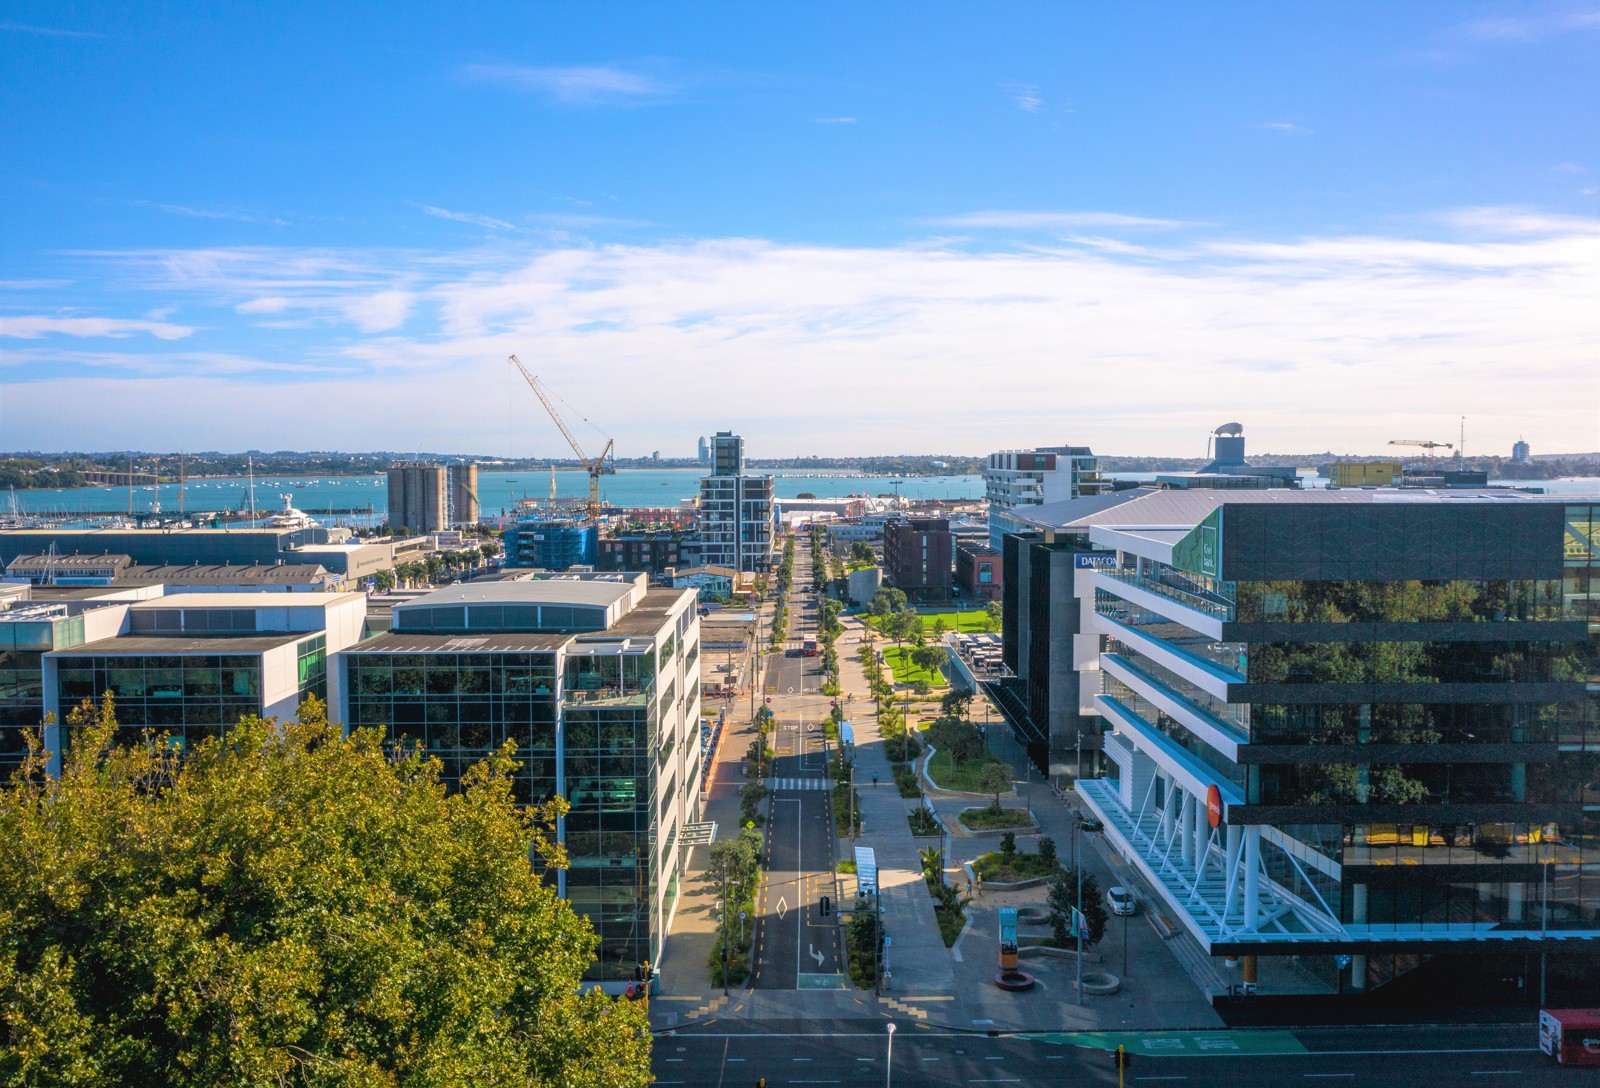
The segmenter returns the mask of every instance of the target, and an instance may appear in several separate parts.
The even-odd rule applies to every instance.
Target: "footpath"
[[[945,947],[922,874],[920,849],[944,847],[947,878],[954,882],[962,864],[997,846],[997,836],[969,837],[957,831],[942,838],[914,838],[906,817],[923,802],[899,797],[860,661],[861,620],[847,615],[837,647],[841,663],[841,696],[856,739],[856,785],[863,822],[859,839],[838,841],[838,858],[851,858],[854,844],[873,848],[878,866],[885,931],[889,938],[885,990],[791,991],[732,989],[727,997],[712,985],[708,960],[716,929],[717,901],[714,887],[703,878],[707,847],[692,848],[650,1015],[657,1031],[702,1026],[715,1020],[786,1021],[890,1019],[905,1025],[959,1030],[1077,1032],[1221,1029],[1222,1023],[1180,961],[1182,934],[1168,938],[1142,913],[1128,920],[1112,918],[1094,965],[1124,978],[1120,993],[1077,1001],[1071,958],[1026,957],[1022,966],[1040,980],[1032,991],[1008,994],[992,985],[998,957],[998,907],[1043,903],[1047,888],[980,894],[967,905],[968,925],[951,949]],[[702,819],[718,821],[720,837],[738,827],[738,790],[744,783],[741,758],[756,733],[732,711]],[[1070,862],[1076,813],[1069,794],[1061,797],[1034,773],[1025,794],[1039,829],[1034,835],[1018,835],[1020,849],[1035,850],[1039,833],[1051,835],[1064,862]],[[1114,884],[1131,885],[1131,872],[1105,849],[1100,835],[1080,833],[1076,850],[1103,890]],[[989,746],[1023,780],[1027,759],[997,715],[990,714]],[[956,813],[988,799],[930,790],[933,807],[947,827],[958,828]],[[854,903],[854,878],[842,877],[842,906]],[[1122,971],[1122,941],[1127,940],[1129,971]]]

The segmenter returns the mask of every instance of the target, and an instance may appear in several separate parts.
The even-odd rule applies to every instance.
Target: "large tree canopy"
[[[597,938],[529,863],[565,864],[541,829],[562,806],[530,811],[514,806],[508,776],[515,766],[509,748],[471,769],[454,795],[439,784],[436,763],[414,752],[397,757],[376,730],[360,730],[343,739],[313,699],[291,725],[251,717],[177,758],[159,738],[119,748],[110,697],[73,713],[73,741],[59,779],[45,777],[40,754],[0,791],[0,1082],[9,1085],[346,1086],[642,1086],[649,1081],[649,1036],[637,1007],[579,987]]]

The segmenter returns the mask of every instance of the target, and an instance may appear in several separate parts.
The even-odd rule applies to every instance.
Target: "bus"
[[[802,648],[802,655],[806,657],[818,656],[818,643],[816,639],[807,638],[803,641]]]

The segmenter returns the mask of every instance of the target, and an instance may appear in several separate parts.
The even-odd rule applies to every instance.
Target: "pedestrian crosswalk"
[[[830,779],[809,777],[804,778],[786,777],[770,777],[763,782],[769,790],[826,790],[830,788]]]

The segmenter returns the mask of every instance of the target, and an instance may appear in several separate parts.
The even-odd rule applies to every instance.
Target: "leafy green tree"
[[[1000,601],[989,601],[985,607],[984,626],[985,632],[994,633],[1001,630],[1003,609]]]
[[[970,692],[956,691],[952,690],[944,695],[940,701],[940,711],[942,716],[948,716],[956,718],[964,718],[974,697]]]
[[[397,576],[395,571],[391,569],[385,569],[377,572],[374,578],[376,588],[381,592],[388,592],[394,589],[397,583]]]
[[[910,653],[911,661],[917,667],[926,671],[931,675],[938,675],[948,658],[947,651],[941,643],[914,647]]]
[[[886,587],[878,589],[869,600],[866,611],[871,616],[886,616],[906,610],[908,603],[908,599],[904,591],[893,587]]]
[[[1078,901],[1077,869],[1069,868],[1061,871],[1052,883],[1047,898],[1049,917],[1055,939],[1060,944],[1065,945],[1071,942],[1071,911]],[[1097,944],[1103,937],[1108,919],[1099,893],[1097,881],[1092,874],[1085,872],[1082,879],[1082,911],[1087,927],[1085,945]]]
[[[1041,836],[1037,845],[1037,853],[1041,863],[1053,866],[1057,864],[1058,858],[1056,844],[1051,836]]]
[[[1000,838],[1000,852],[1003,858],[1009,861],[1017,854],[1016,835],[1011,831],[1005,831]]]
[[[1007,765],[1000,763],[991,763],[984,766],[980,772],[978,785],[982,791],[993,795],[992,806],[996,811],[1000,808],[999,795],[1011,789],[1011,772]]]
[[[72,739],[60,777],[47,777],[37,737],[24,770],[0,790],[0,1084],[98,1087],[137,1085],[220,1088],[272,1085],[404,1088],[440,1085],[645,1085],[650,1081],[648,1032],[639,1009],[579,985],[598,945],[592,927],[557,896],[542,867],[564,866],[564,852],[543,831],[565,803],[519,809],[512,794],[513,751],[510,744],[466,772],[460,792],[446,793],[436,760],[387,744],[377,729],[341,736],[315,700],[307,700],[298,723],[248,717],[179,756],[159,736],[121,747],[110,695],[69,715]]]
[[[850,557],[852,562],[856,563],[875,564],[878,557],[872,546],[865,541],[855,541],[851,547]]]

